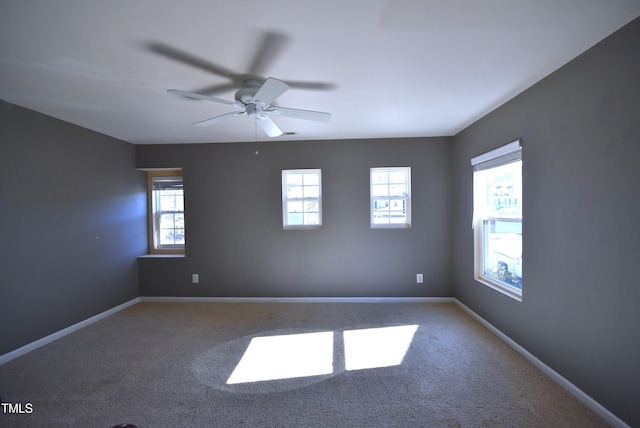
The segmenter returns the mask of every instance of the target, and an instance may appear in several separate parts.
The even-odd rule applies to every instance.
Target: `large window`
[[[522,252],[522,162],[520,141],[519,140],[472,159],[474,171],[474,191],[473,200],[474,216],[473,221],[475,244],[475,279],[517,300],[522,300],[523,261]]]
[[[183,187],[182,170],[177,170],[148,171],[149,190],[150,246],[151,253],[184,253],[185,243],[185,220]]]
[[[411,179],[411,169],[408,167],[388,167],[384,168],[370,168],[370,220],[372,228],[409,228],[411,223],[411,201],[410,197]]]
[[[282,171],[282,193],[283,215],[283,225],[284,229],[309,229],[320,228],[322,224],[322,189],[321,170],[317,169],[303,169],[301,170],[286,170]]]

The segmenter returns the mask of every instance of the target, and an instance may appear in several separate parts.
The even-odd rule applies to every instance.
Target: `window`
[[[321,170],[317,169],[304,169],[302,170],[286,170],[282,171],[282,192],[283,214],[283,229],[309,229],[320,228],[322,224],[322,201]]]
[[[182,170],[155,170],[148,172],[149,200],[149,220],[150,252],[155,254],[168,253],[184,254],[185,242],[185,220],[183,187]]]
[[[372,228],[409,228],[411,223],[411,206],[410,193],[411,171],[410,167],[389,167],[387,168],[371,168],[370,173],[370,220]]]
[[[474,216],[473,221],[475,248],[475,279],[521,302],[522,298],[522,164],[520,140],[519,140],[472,159],[474,171],[474,187],[473,200]]]

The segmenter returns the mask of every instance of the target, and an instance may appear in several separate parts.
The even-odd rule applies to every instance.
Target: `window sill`
[[[400,224],[371,224],[371,229],[410,229],[411,225],[409,224],[404,223]]]
[[[138,256],[138,258],[185,258],[185,254],[148,254],[144,255]]]
[[[496,281],[484,276],[480,276],[475,278],[475,280],[499,292],[520,302],[522,302],[522,292],[509,286]]]

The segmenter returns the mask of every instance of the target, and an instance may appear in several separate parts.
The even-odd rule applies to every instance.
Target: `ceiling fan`
[[[254,116],[256,124],[270,137],[276,137],[285,134],[275,123],[270,116],[278,116],[325,122],[331,119],[331,113],[273,106],[273,102],[290,88],[287,84],[277,79],[269,77],[263,82],[256,79],[248,79],[244,81],[243,86],[235,94],[235,102],[203,94],[175,89],[170,89],[166,92],[190,98],[230,105],[243,110],[228,113],[197,122],[193,125],[201,127],[208,126],[231,117],[242,115]]]

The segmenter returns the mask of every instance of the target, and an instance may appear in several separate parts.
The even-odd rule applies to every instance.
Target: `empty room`
[[[21,1],[0,3],[0,226],[0,426],[15,427],[533,427],[640,427],[640,283],[635,276],[640,257],[640,4],[637,0],[483,1],[457,0],[292,1]]]

